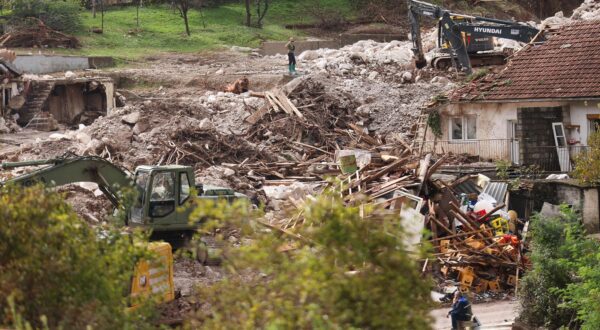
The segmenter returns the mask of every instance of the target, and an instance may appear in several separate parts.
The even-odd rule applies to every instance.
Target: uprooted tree
[[[355,328],[378,329],[430,329],[429,311],[433,303],[430,297],[431,282],[422,276],[417,260],[425,254],[420,250],[409,252],[403,243],[405,235],[399,215],[377,209],[363,208],[368,217],[362,219],[360,207],[345,207],[338,194],[327,193],[303,207],[303,223],[294,229],[282,231],[267,225],[263,227],[251,221],[235,223],[233,227],[241,228],[243,238],[252,238],[251,242],[226,254],[226,268],[232,272],[228,278],[211,287],[198,290],[198,302],[207,305],[190,320],[192,328],[231,329],[243,328],[280,329],[338,329]],[[225,223],[230,219],[249,219],[248,214],[240,215],[228,209],[208,206],[199,207],[191,218],[213,218]]]

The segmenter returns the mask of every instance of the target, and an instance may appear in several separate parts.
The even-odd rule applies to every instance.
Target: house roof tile
[[[503,71],[495,75],[489,75],[451,92],[449,97],[452,102],[471,101],[529,99],[555,99],[600,97],[600,20],[580,22],[565,26],[543,44],[533,45],[528,45],[514,56]]]

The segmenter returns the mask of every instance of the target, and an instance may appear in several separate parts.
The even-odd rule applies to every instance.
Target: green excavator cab
[[[247,197],[228,188],[196,184],[193,169],[189,166],[174,165],[152,166],[140,166],[135,170],[133,177],[116,165],[102,158],[90,156],[86,157],[69,156],[48,160],[11,163],[3,163],[0,167],[4,169],[27,166],[49,165],[31,172],[0,183],[0,185],[8,183],[19,184],[26,186],[39,183],[49,186],[58,186],[66,184],[81,182],[93,182],[98,184],[99,188],[109,199],[118,208],[123,187],[133,187],[137,192],[132,207],[127,213],[127,225],[134,227],[141,227],[151,229],[153,233],[166,232],[183,232],[195,230],[196,224],[190,223],[189,218],[193,208],[192,200],[196,198],[209,199],[226,199],[230,201]]]

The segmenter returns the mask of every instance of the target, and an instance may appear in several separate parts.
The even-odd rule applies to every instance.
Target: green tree
[[[187,37],[191,35],[189,24],[188,14],[189,10],[191,7],[191,1],[189,0],[175,0],[174,2],[184,22],[185,30]]]
[[[125,312],[127,305],[127,291],[135,263],[145,250],[143,245],[134,244],[131,237],[123,236],[116,230],[109,228],[95,230],[79,219],[59,194],[47,191],[40,187],[21,188],[9,186],[0,188],[0,327],[11,326],[16,319],[23,319],[38,328],[46,322],[51,328],[80,329],[90,326],[97,329],[114,329],[132,325],[138,314]],[[9,308],[9,301],[13,302],[14,311]],[[47,322],[41,321],[42,316]]]
[[[325,194],[304,207],[304,222],[296,231],[283,233],[275,228],[260,226],[251,231],[248,221],[235,226],[243,229],[245,239],[250,237],[252,242],[227,253],[226,266],[231,272],[227,279],[210,288],[197,291],[199,301],[211,307],[196,315],[189,326],[216,329],[305,329],[309,328],[326,329],[342,328],[429,329],[431,319],[429,312],[433,303],[430,297],[431,281],[422,277],[417,259],[425,255],[423,251],[408,253],[403,244],[404,232],[398,215],[375,209],[367,209],[368,218],[361,218],[359,208],[345,206],[337,194]],[[215,208],[199,207],[192,218],[213,217],[226,222],[227,219],[248,218],[247,214],[241,217],[231,212],[215,212]]]
[[[552,329],[563,327],[571,328],[596,329],[600,328],[600,243],[587,237],[578,217],[571,209],[563,208],[562,216],[553,218],[533,217],[531,230],[533,235],[531,259],[533,267],[522,280],[523,287],[520,293],[521,307],[521,317],[527,324],[538,327],[542,326]]]
[[[74,32],[79,31],[82,27],[82,22],[79,14],[82,8],[80,2],[68,1],[31,0],[13,0],[10,2],[12,11],[10,16],[17,19],[16,22],[20,22],[23,18],[32,17],[38,18],[42,21],[49,27],[56,30],[66,32]]]
[[[245,23],[246,26],[251,27],[252,25],[252,2],[254,2],[254,6],[256,13],[256,22],[255,27],[262,28],[264,19],[268,11],[270,2],[269,0],[244,0],[246,16]]]
[[[580,154],[575,160],[575,169],[573,173],[574,177],[579,179],[583,183],[596,184],[600,184],[600,130],[595,131],[597,132],[592,133],[588,140],[589,147],[587,151]]]

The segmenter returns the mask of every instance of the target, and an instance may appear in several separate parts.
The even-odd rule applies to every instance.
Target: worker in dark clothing
[[[290,37],[288,42],[286,45],[286,47],[288,51],[289,69],[289,73],[292,75],[296,74],[296,69],[295,46],[294,41],[295,41],[293,37]]]
[[[471,305],[467,298],[458,290],[455,293],[452,308],[448,313],[447,317],[451,317],[452,327],[453,330],[459,330],[459,321],[471,321],[472,317]]]

